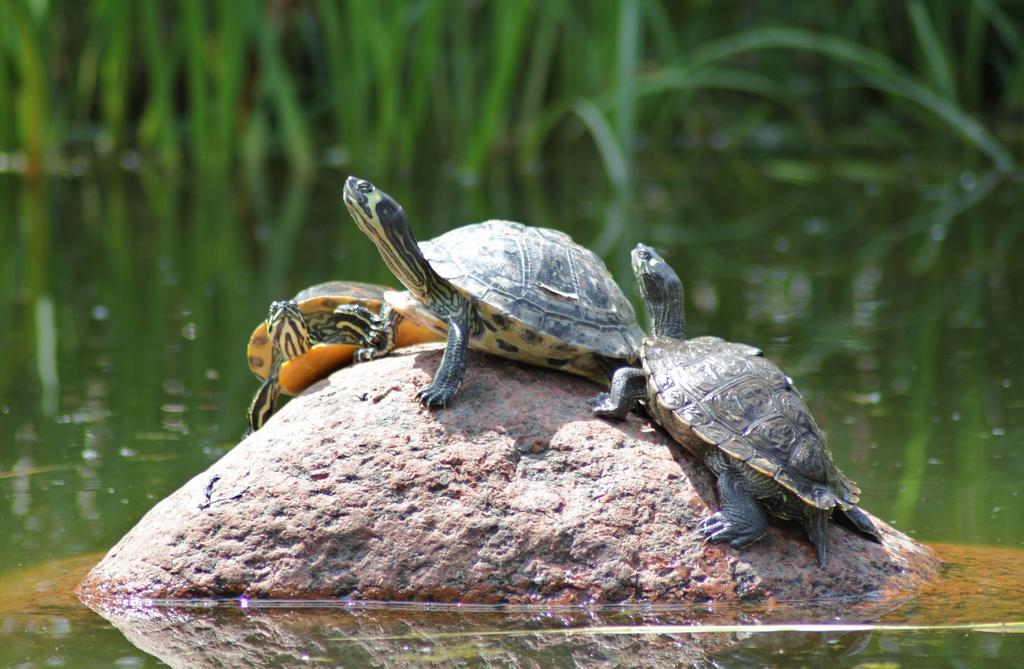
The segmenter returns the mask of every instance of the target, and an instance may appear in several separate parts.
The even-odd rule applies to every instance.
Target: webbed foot
[[[714,543],[721,543],[728,542],[733,548],[742,549],[747,547],[762,538],[765,533],[764,528],[756,528],[728,518],[721,512],[717,512],[701,521],[697,527],[697,531],[703,535],[705,540]]]
[[[391,351],[370,347],[357,349],[353,356],[356,363],[366,362],[386,356]]]
[[[445,386],[444,384],[432,383],[431,385],[419,390],[416,394],[417,398],[424,404],[431,408],[445,408],[455,394],[455,390]]]
[[[606,392],[602,392],[596,396],[587,400],[587,404],[591,409],[593,414],[601,417],[620,420],[624,420],[629,410],[624,411],[612,399],[610,394]]]

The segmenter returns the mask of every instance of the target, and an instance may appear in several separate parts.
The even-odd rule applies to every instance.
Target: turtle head
[[[391,244],[397,233],[411,232],[410,224],[402,207],[391,197],[368,181],[350,175],[346,180],[343,190],[343,199],[357,226],[379,246],[381,242]]]
[[[377,247],[384,261],[395,276],[420,300],[435,297],[443,290],[443,282],[436,274],[424,257],[413,234],[411,225],[403,209],[395,200],[368,181],[350,175],[346,180],[343,190],[343,198],[350,214],[359,228]]]
[[[643,244],[638,244],[631,253],[631,263],[648,319],[649,327],[653,336],[662,336],[683,339],[685,335],[685,318],[682,283],[677,274],[654,249]]]
[[[311,335],[305,318],[301,312],[298,303],[292,299],[285,301],[276,301],[271,304],[267,321],[267,329],[275,351],[279,353],[289,360],[302,355],[310,348]]]

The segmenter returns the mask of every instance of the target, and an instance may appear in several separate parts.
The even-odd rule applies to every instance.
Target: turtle
[[[368,181],[348,176],[343,189],[343,200],[355,222],[377,247],[384,262],[408,291],[385,293],[387,307],[381,311],[373,345],[357,352],[357,361],[386,355],[394,346],[391,318],[400,314],[446,337],[447,344],[440,364],[430,384],[418,391],[417,397],[430,408],[446,407],[452,400],[465,376],[468,348],[567,372],[607,384],[613,370],[634,360],[643,336],[632,307],[601,259],[563,232],[504,220],[490,220],[458,227],[434,239],[417,243],[407,215],[394,199]]]
[[[268,317],[254,329],[247,347],[247,358],[250,369],[262,382],[250,405],[248,412],[249,431],[260,429],[274,412],[280,394],[296,395],[331,372],[352,362],[354,352],[368,344],[371,329],[384,301],[384,295],[390,288],[374,284],[346,281],[330,281],[311,286],[299,292],[290,300],[272,302]],[[395,346],[404,346],[441,339],[435,333],[408,320],[396,319],[395,332]]]
[[[602,393],[590,401],[593,414],[619,420],[641,405],[680,444],[708,466],[715,475],[721,510],[699,522],[698,530],[709,542],[729,542],[734,548],[743,549],[763,537],[768,530],[766,514],[804,523],[820,566],[825,568],[828,521],[833,516],[867,538],[881,543],[879,532],[867,515],[856,506],[861,490],[835,466],[824,436],[792,381],[756,347],[709,336],[686,339],[682,283],[674,271],[652,248],[639,243],[630,257],[651,330],[640,350],[641,367],[623,367],[615,372],[609,393]]]

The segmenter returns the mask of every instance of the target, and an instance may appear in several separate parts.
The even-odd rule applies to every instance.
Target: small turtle
[[[576,243],[565,233],[497,219],[460,227],[433,240],[417,243],[402,206],[369,182],[349,176],[343,190],[344,202],[359,228],[374,242],[387,266],[409,291],[384,295],[389,307],[382,310],[374,345],[356,354],[359,360],[385,355],[394,347],[391,317],[398,313],[447,337],[447,347],[432,383],[416,395],[430,407],[442,407],[452,400],[464,377],[468,348],[572,373],[606,383],[613,370],[633,359],[643,337],[632,307],[599,257]]]
[[[675,273],[654,250],[641,244],[632,251],[632,263],[652,334],[644,340],[640,353],[643,368],[621,368],[615,373],[609,394],[604,392],[590,402],[596,415],[620,419],[643,402],[656,420],[683,446],[700,459],[716,474],[721,510],[700,522],[699,530],[710,542],[728,542],[739,550],[763,537],[767,530],[766,513],[804,523],[821,567],[825,565],[828,521],[832,515],[870,539],[882,541],[870,518],[856,506],[861,490],[835,466],[824,437],[791,380],[757,348],[712,337],[684,338],[685,321],[682,284]]]
[[[248,415],[250,432],[259,429],[273,414],[280,394],[296,395],[331,372],[352,362],[355,351],[369,344],[369,336],[381,308],[387,287],[364,283],[333,281],[312,286],[301,291],[291,300],[272,302],[267,319],[254,329],[247,348],[248,366],[263,382],[250,405]],[[441,340],[439,336],[411,321],[397,319],[395,346],[406,346],[421,342]]]

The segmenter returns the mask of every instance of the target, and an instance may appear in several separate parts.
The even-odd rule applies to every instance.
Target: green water
[[[256,384],[245,363],[244,344],[271,300],[290,295],[306,284],[338,278],[394,283],[368,241],[355,229],[339,201],[344,171],[320,169],[311,181],[252,174],[224,180],[180,181],[108,165],[35,184],[0,174],[0,666],[161,666],[154,638],[207,650],[221,664],[587,666],[719,662],[722,666],[898,664],[902,666],[1008,666],[1024,655],[1024,636],[994,629],[613,633],[610,626],[835,620],[809,604],[785,611],[696,609],[669,613],[347,611],[343,609],[175,609],[156,614],[145,629],[115,620],[117,628],[67,596],[76,579],[156,502],[223,455],[244,431],[244,410]],[[740,159],[711,154],[682,166],[674,156],[645,158],[628,196],[614,194],[594,156],[572,156],[526,178],[510,167],[494,169],[480,183],[464,188],[437,170],[381,185],[405,205],[421,237],[493,216],[570,231],[581,242],[597,248],[630,294],[628,251],[638,240],[661,247],[687,284],[688,329],[759,345],[795,379],[826,430],[837,462],[863,488],[863,506],[921,541],[974,547],[949,553],[954,564],[972,555],[974,586],[880,611],[851,609],[842,621],[904,624],[1024,622],[1021,571],[978,579],[1024,554],[1024,210],[1021,175],[975,171],[962,165],[869,157],[857,162]]]

